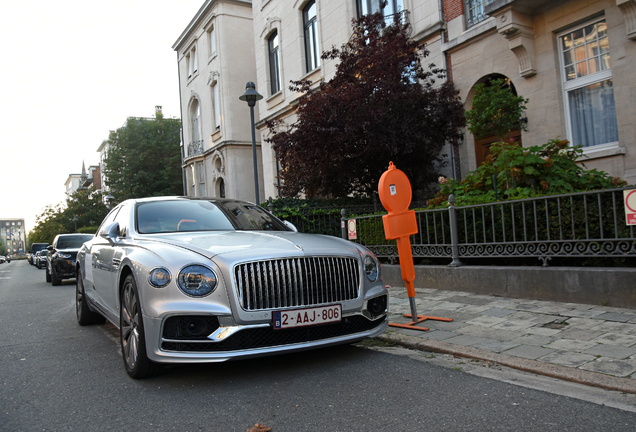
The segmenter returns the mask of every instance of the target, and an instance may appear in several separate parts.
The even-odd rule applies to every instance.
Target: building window
[[[214,120],[215,130],[220,130],[221,120],[221,110],[220,106],[219,87],[218,82],[213,84],[212,90],[213,100],[214,116]]]
[[[213,57],[216,53],[216,43],[215,30],[214,26],[212,26],[208,29],[207,33],[207,37],[209,50],[209,58]]]
[[[485,6],[491,4],[495,0],[464,0],[464,8],[466,23],[466,28],[468,28],[490,17],[485,14],[484,10]]]
[[[400,13],[404,10],[403,0],[384,0],[388,2],[382,11],[387,25],[391,24],[393,21],[393,15]],[[357,0],[357,9],[359,17],[364,15],[376,13],[376,12],[380,11],[382,0]]]
[[[559,34],[559,43],[563,86],[569,137],[572,145],[587,147],[618,142],[618,133],[613,88],[607,27],[606,21],[602,19]]]
[[[191,122],[192,142],[196,142],[200,141],[201,137],[200,130],[200,105],[198,101],[199,100],[195,100],[192,105],[191,114]]]
[[[191,189],[191,196],[196,196],[196,181],[195,168],[194,164],[190,166],[190,174],[189,174],[191,182],[190,181]]]
[[[317,68],[320,64],[319,48],[317,36],[317,23],[316,6],[315,1],[312,1],[307,4],[303,10],[303,19],[305,43],[306,71],[309,72]]]
[[[193,47],[187,55],[186,53],[186,59],[188,71],[188,76],[189,78],[193,76],[198,69],[198,65],[196,51],[196,47]]]
[[[206,196],[205,172],[205,167],[203,162],[197,164],[198,178],[198,196]]]
[[[271,83],[270,86],[271,93],[272,95],[280,91],[281,87],[280,78],[280,64],[279,41],[278,33],[274,32],[268,39],[269,56],[270,78]]]

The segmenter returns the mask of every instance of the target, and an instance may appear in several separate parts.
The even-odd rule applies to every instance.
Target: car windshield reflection
[[[240,201],[228,200],[200,200],[180,199],[178,200],[147,202],[138,204],[136,211],[136,223],[137,231],[142,234],[168,233],[173,232],[247,230],[283,231],[290,230],[269,213],[257,206]]]

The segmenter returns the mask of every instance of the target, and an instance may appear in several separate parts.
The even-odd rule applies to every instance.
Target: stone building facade
[[[239,100],[248,81],[254,81],[255,73],[252,14],[252,2],[241,0],[207,0],[171,48],[177,52],[179,77],[182,126],[183,158],[187,195],[194,196],[228,197],[255,200],[250,113],[247,104]],[[262,197],[262,170],[259,170],[260,197]],[[258,143],[258,165],[260,165],[260,139]],[[258,110],[255,115],[258,119]]]
[[[636,118],[631,110],[636,96],[636,74],[632,71],[636,65],[636,0],[442,0],[446,32],[441,48],[452,71],[452,79],[467,109],[471,108],[476,85],[498,77],[509,79],[517,93],[529,99],[525,117],[527,130],[516,131],[523,146],[538,145],[555,138],[566,138],[574,145],[584,145],[584,162],[587,168],[595,168],[623,178],[631,184],[636,184]],[[464,143],[459,148],[462,173],[474,170],[483,160],[489,140],[477,140],[466,131]]]
[[[517,93],[529,99],[524,121],[525,130],[513,131],[512,135],[525,146],[542,144],[553,138],[565,138],[585,149],[585,165],[623,178],[632,184],[636,184],[636,123],[630,108],[636,97],[636,75],[632,70],[636,63],[636,0],[389,0],[384,15],[400,12],[412,27],[412,38],[425,46],[430,53],[423,64],[433,63],[446,69],[467,109],[471,108],[476,85],[494,78],[507,78]],[[179,54],[179,60],[184,144],[188,151],[183,162],[188,171],[188,195],[220,196],[219,180],[224,180],[226,196],[251,199],[253,189],[252,160],[249,145],[249,113],[245,104],[237,100],[247,81],[254,81],[263,98],[257,104],[257,140],[259,144],[259,170],[262,200],[278,196],[278,166],[275,153],[266,140],[268,136],[267,120],[282,120],[281,127],[289,127],[295,120],[295,108],[300,95],[289,90],[289,81],[305,79],[315,83],[333,78],[337,62],[320,60],[320,52],[345,44],[352,34],[352,20],[363,14],[377,11],[379,2],[375,0],[272,0],[234,1],[208,0],[173,47]],[[443,152],[449,155],[448,175],[463,178],[484,160],[492,139],[476,140],[465,128],[463,141],[447,145]],[[210,28],[216,29],[218,53],[210,56],[207,50]],[[213,87],[219,84],[221,115],[216,114]],[[202,133],[195,135],[194,119],[198,119]],[[199,56],[194,68],[191,59],[193,48]],[[200,113],[192,108],[198,103]]]

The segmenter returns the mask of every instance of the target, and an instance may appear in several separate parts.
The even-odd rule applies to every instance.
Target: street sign
[[[348,221],[348,239],[351,240],[357,239],[356,224],[356,219],[352,219]]]
[[[625,206],[626,224],[629,225],[636,225],[636,189],[632,190],[624,190],[624,200]]]

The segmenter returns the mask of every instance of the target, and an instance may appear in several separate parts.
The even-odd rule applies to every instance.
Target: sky
[[[0,7],[0,40],[4,41],[0,68],[0,219],[24,219],[27,232],[34,227],[36,218],[49,205],[53,206],[65,201],[65,183],[70,174],[80,174],[83,162],[86,167],[99,164],[98,148],[112,130],[120,129],[128,117],[154,117],[155,105],[162,105],[164,117],[180,118],[177,54],[172,46],[206,0],[111,0],[98,2],[82,0],[24,0],[5,2]]]

